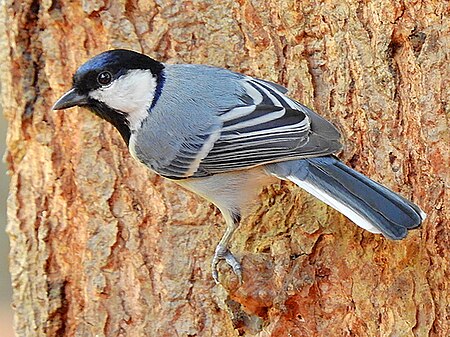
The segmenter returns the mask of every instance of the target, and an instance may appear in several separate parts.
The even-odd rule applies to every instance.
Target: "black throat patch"
[[[112,124],[119,132],[127,145],[128,147],[131,134],[130,128],[125,114],[109,107],[104,103],[90,98],[89,104],[83,107],[87,108],[93,112],[98,116]]]

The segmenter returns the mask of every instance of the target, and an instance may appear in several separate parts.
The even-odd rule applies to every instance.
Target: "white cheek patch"
[[[104,103],[110,107],[126,114],[126,117],[129,122],[131,131],[139,128],[142,122],[148,116],[148,111],[152,103],[155,93],[157,82],[150,70],[135,69],[129,71],[124,75],[113,81],[110,85],[103,87],[91,92],[90,96],[95,99]]]

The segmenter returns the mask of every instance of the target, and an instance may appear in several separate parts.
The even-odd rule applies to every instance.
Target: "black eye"
[[[98,74],[100,75],[97,76],[97,80],[100,85],[108,85],[112,80],[112,74],[108,71],[104,71]]]

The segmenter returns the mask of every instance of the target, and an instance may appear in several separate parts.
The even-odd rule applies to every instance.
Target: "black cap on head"
[[[97,80],[99,74],[104,71],[108,71],[112,74],[113,80],[124,74],[129,70],[136,69],[148,69],[156,76],[164,69],[164,65],[161,63],[143,54],[134,51],[122,49],[116,49],[114,50],[106,51],[92,58],[78,68],[73,78],[73,87],[75,87],[79,93],[85,93],[96,89],[102,85]]]

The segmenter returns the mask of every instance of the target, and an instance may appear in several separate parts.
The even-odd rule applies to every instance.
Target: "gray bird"
[[[333,125],[305,106],[286,96],[287,89],[277,84],[219,68],[204,65],[164,64],[142,54],[127,50],[111,50],[95,56],[80,67],[73,76],[73,87],[54,104],[53,109],[58,110],[76,106],[85,107],[115,126],[127,144],[132,156],[158,174],[174,181],[215,204],[223,214],[227,228],[215,251],[212,261],[212,273],[214,280],[218,282],[217,264],[224,259],[242,281],[241,265],[229,250],[229,242],[241,219],[241,215],[256,197],[261,187],[277,178],[291,181],[343,214],[359,226],[373,233],[380,233],[388,238],[396,240],[404,238],[409,230],[418,227],[427,216],[419,207],[394,192],[346,166],[333,155],[341,149],[340,134]]]

